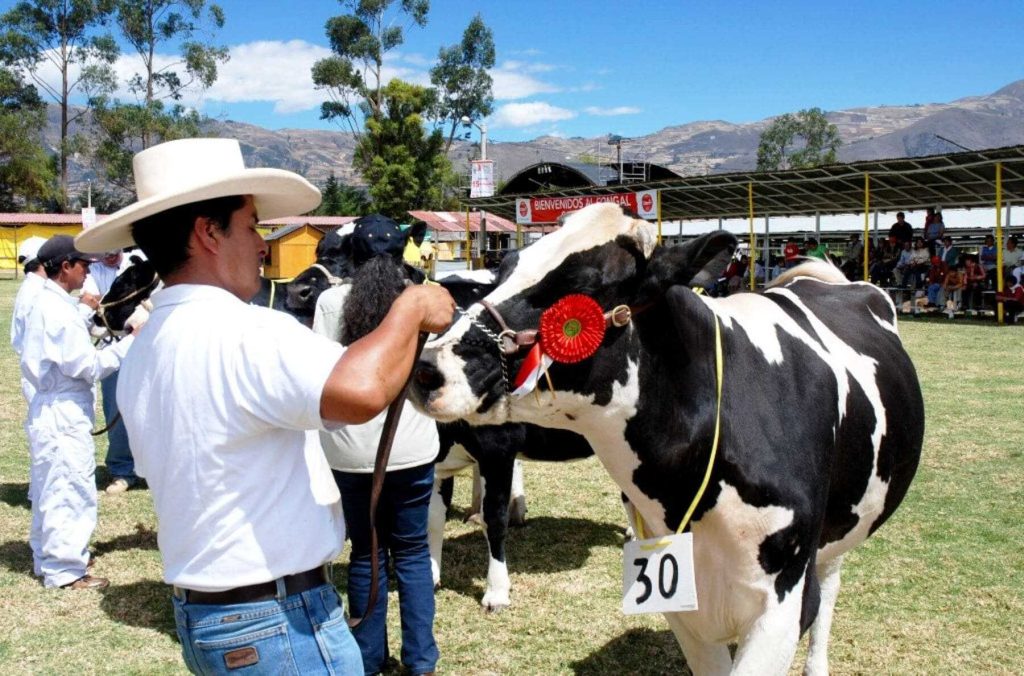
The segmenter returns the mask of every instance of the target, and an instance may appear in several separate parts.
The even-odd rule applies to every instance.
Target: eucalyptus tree
[[[0,67],[0,211],[10,211],[46,201],[52,194],[54,171],[50,158],[44,150],[41,137],[46,118],[46,106],[35,87],[26,83],[18,73],[8,68]]]
[[[72,99],[77,96],[84,98],[110,91],[114,85],[113,64],[118,55],[117,45],[109,34],[101,32],[114,7],[115,0],[22,0],[0,16],[0,62],[28,75],[38,89],[45,93],[60,109],[59,173],[60,187],[57,202],[61,211],[68,208],[68,159],[82,143],[70,134],[71,127],[88,113],[85,107],[72,108]]]
[[[493,111],[493,81],[488,71],[495,65],[495,49],[492,31],[485,24],[478,13],[465,29],[460,43],[439,49],[437,64],[430,71],[431,81],[438,91],[435,118],[448,128],[444,152],[447,156],[463,117],[479,121]]]
[[[837,149],[842,143],[835,125],[828,122],[825,112],[816,107],[802,110],[795,114],[785,114],[776,118],[761,134],[757,154],[757,171],[808,168],[836,163],[837,159]]]

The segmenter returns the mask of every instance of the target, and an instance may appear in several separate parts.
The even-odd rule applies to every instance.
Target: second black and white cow
[[[720,231],[672,248],[656,247],[651,227],[608,204],[588,207],[568,218],[563,228],[522,252],[515,270],[481,303],[426,348],[415,379],[414,395],[423,410],[442,421],[464,419],[476,425],[523,421],[583,434],[654,536],[676,532],[710,465],[710,479],[691,519],[698,611],[665,614],[694,673],[785,674],[804,630],[812,628],[806,673],[827,673],[827,645],[843,554],[864,540],[892,514],[906,493],[918,464],[924,428],[923,403],[915,371],[901,343],[890,298],[872,285],[847,282],[833,266],[816,262],[794,269],[767,292],[712,299],[691,290],[714,281],[735,249],[735,237]],[[540,379],[540,396],[513,397],[513,384],[545,312],[571,292],[596,300],[607,323],[592,356],[575,363],[555,362],[549,369],[554,392]],[[716,394],[716,326],[720,328],[723,374],[719,416]],[[565,336],[579,336],[580,324],[566,325]],[[716,459],[711,463],[716,427],[721,426]],[[734,658],[727,647],[738,643]]]

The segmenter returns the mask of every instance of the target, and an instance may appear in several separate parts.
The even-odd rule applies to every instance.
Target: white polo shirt
[[[310,569],[337,557],[345,540],[340,498],[319,445],[316,430],[324,428],[318,411],[325,382],[342,353],[341,346],[314,334],[286,314],[244,303],[224,289],[203,285],[174,285],[153,294],[153,312],[121,367],[117,396],[133,451],[137,473],[148,480],[159,523],[158,544],[163,559],[165,582],[190,589],[212,592],[263,582]]]

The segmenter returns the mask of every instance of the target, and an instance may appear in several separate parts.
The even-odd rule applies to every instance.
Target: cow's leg
[[[483,516],[489,551],[489,561],[487,579],[487,587],[481,604],[488,612],[497,612],[510,605],[510,581],[507,568],[505,548],[508,526],[508,508],[514,461],[514,457],[496,455],[480,463]]]
[[[635,511],[632,507],[628,497],[625,493],[621,493],[621,501],[626,517],[627,525],[625,533],[625,538],[627,541],[635,539],[637,530],[636,528]]]
[[[828,646],[834,609],[840,586],[840,575],[842,560],[840,556],[818,566],[818,573],[821,595],[818,613],[814,623],[810,628],[808,653],[804,671],[805,676],[825,676],[828,672]]]
[[[447,512],[447,508],[444,498],[444,480],[435,475],[434,488],[431,497],[428,515],[428,536],[433,582],[435,589],[440,585],[440,576],[444,530]],[[447,481],[451,481],[450,476]]]
[[[788,592],[780,604],[772,590],[764,613],[754,621],[753,625],[741,639],[736,652],[733,674],[737,676],[769,676],[775,674],[783,675],[787,673],[795,654],[800,635],[800,624],[805,576]]]
[[[523,462],[517,458],[514,462],[512,476],[509,507],[509,525],[517,527],[525,526],[527,509],[523,473]]]
[[[684,625],[684,615],[680,613],[665,613],[664,615],[683,652],[689,668],[695,676],[713,676],[729,674],[732,668],[732,660],[727,646],[723,644],[704,642],[697,637]]]
[[[473,520],[479,522],[481,518],[481,509],[483,489],[481,472],[478,464],[472,464],[473,474],[472,495],[469,510],[465,521]]]

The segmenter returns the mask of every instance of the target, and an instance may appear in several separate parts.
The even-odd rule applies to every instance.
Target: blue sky
[[[519,141],[547,134],[590,137],[613,133],[629,137],[652,133],[667,126],[702,120],[751,121],[816,105],[830,111],[862,106],[939,102],[989,93],[1024,76],[1020,44],[1024,31],[1024,1],[752,2],[517,0],[485,1],[433,0],[426,28],[408,28],[405,43],[387,60],[388,73],[423,84],[440,47],[455,43],[477,11],[494,33],[499,63],[495,69],[495,112],[488,121],[490,141]],[[228,21],[216,40],[230,48],[233,57],[212,89],[188,101],[208,115],[273,128],[339,128],[318,118],[323,94],[314,90],[308,72],[313,61],[329,53],[323,24],[344,9],[335,0],[220,0]],[[13,0],[0,0],[0,8],[11,5]]]

